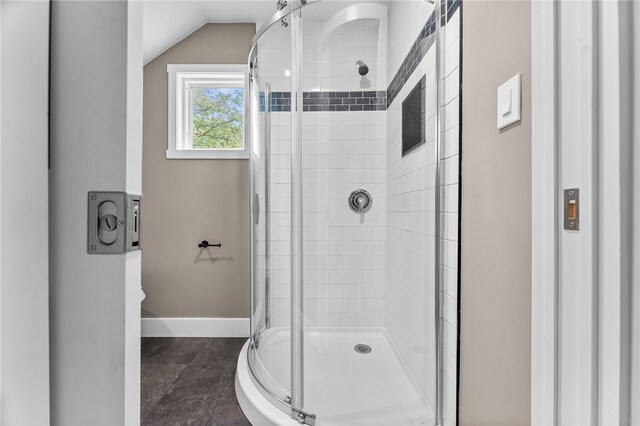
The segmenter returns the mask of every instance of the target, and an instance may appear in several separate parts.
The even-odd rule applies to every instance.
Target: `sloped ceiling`
[[[175,1],[151,0],[144,1],[143,34],[144,63],[147,64],[206,23],[258,23],[262,22],[276,11],[276,0],[239,0]]]

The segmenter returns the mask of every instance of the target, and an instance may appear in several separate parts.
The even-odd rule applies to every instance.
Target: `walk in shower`
[[[440,425],[455,398],[455,372],[457,295],[458,164],[457,109],[453,120],[446,115],[455,109],[459,92],[458,56],[446,54],[458,42],[459,25],[453,25],[459,3],[416,0],[386,2],[348,1],[278,1],[273,14],[257,32],[249,58],[252,207],[252,278],[251,337],[239,359],[236,390],[243,410],[254,424],[283,424],[287,421],[323,425]]]

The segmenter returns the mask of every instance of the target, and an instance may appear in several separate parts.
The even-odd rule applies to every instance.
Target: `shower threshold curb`
[[[262,394],[258,389],[251,378],[249,370],[247,353],[249,344],[249,339],[244,345],[239,355],[236,372],[235,381],[236,396],[243,412],[251,424],[258,426],[299,426],[300,424],[275,406],[266,398]]]

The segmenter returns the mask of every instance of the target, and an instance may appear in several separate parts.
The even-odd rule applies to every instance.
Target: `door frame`
[[[583,208],[592,218],[585,231],[592,232],[597,249],[591,260],[597,264],[593,278],[594,292],[585,300],[594,307],[594,321],[578,330],[570,329],[568,333],[589,333],[594,346],[576,361],[590,365],[591,376],[585,380],[593,385],[588,392],[593,404],[567,405],[571,411],[600,424],[625,424],[639,415],[631,402],[639,389],[629,381],[638,381],[638,349],[631,349],[633,333],[629,325],[639,309],[637,294],[631,303],[632,285],[638,286],[637,266],[633,271],[633,248],[637,250],[638,234],[631,236],[625,230],[632,229],[639,210],[638,199],[634,199],[634,160],[638,168],[638,154],[632,151],[633,137],[638,138],[638,131],[631,125],[634,101],[625,88],[635,86],[628,58],[634,56],[632,39],[633,19],[638,19],[639,12],[623,1],[609,2],[603,8],[601,0],[592,0],[586,7],[592,10],[583,16],[561,16],[558,2],[538,1],[531,2],[532,12],[532,285],[531,398],[531,424],[553,425],[561,423],[562,388],[559,377],[575,382],[582,379],[562,376],[560,316],[564,309],[573,309],[570,304],[564,305],[560,296],[562,263],[561,240],[566,237],[561,222],[561,171],[580,158],[562,158],[558,116],[563,114],[558,100],[562,93],[560,82],[560,27],[571,19],[578,20],[587,28],[584,37],[590,37],[591,44],[582,42],[590,50],[584,54],[593,58],[591,71],[593,105],[584,106],[583,111],[591,114],[594,120],[593,141],[583,141],[593,161],[580,163],[584,174],[593,177],[589,183],[586,178],[580,183],[588,196],[594,200],[591,204],[583,203]],[[581,383],[569,383],[575,389]],[[635,100],[637,106],[638,92],[636,87]]]
[[[0,1],[0,196],[0,389],[0,424],[46,424],[50,423],[49,314],[49,292],[48,271],[49,267],[48,208],[48,134],[49,38],[50,2],[46,0],[31,1]],[[31,114],[22,114],[27,109]]]
[[[559,228],[557,214],[558,206],[556,192],[558,185],[558,145],[557,122],[557,2],[532,1],[532,27],[531,42],[532,56],[532,279],[531,418],[532,424],[556,424],[558,391],[557,375],[558,337],[557,329],[558,307],[558,248],[557,235]]]

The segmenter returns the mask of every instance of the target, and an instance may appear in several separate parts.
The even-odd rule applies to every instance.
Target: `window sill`
[[[249,155],[248,150],[209,150],[204,149],[200,150],[166,150],[166,159],[242,159],[248,159]]]

